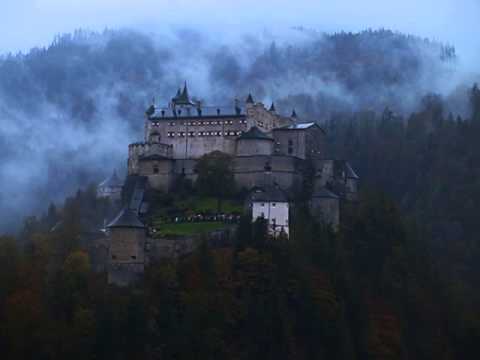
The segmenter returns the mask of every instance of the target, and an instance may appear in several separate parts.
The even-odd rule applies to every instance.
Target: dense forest
[[[148,266],[144,282],[127,289],[106,286],[105,275],[95,273],[90,266],[91,260],[78,243],[79,233],[110,211],[108,202],[97,200],[93,186],[68,199],[61,209],[52,205],[43,217],[26,219],[18,239],[3,237],[0,243],[0,318],[1,324],[0,343],[5,358],[18,359],[92,358],[201,359],[470,359],[478,358],[478,341],[480,337],[480,293],[477,286],[480,270],[476,261],[480,253],[476,216],[480,202],[479,164],[480,108],[480,91],[476,85],[469,92],[470,114],[467,118],[456,118],[445,112],[442,99],[435,96],[424,97],[421,110],[404,119],[387,109],[381,113],[361,112],[334,117],[327,125],[331,150],[351,160],[362,177],[362,194],[357,205],[344,205],[341,228],[336,233],[311,218],[300,194],[294,205],[291,240],[272,242],[266,235],[265,222],[240,221],[233,246],[212,249],[202,244],[194,254],[175,261],[164,261]],[[59,220],[63,223],[60,231],[49,231]]]
[[[127,145],[142,138],[143,113],[154,97],[157,104],[166,104],[186,79],[192,94],[212,105],[230,105],[236,97],[243,100],[250,91],[257,101],[275,101],[278,109],[288,115],[295,107],[301,119],[327,121],[334,113],[366,110],[381,111],[387,106],[402,114],[417,110],[421,97],[430,92],[444,94],[446,107],[455,114],[468,114],[467,89],[457,80],[461,74],[455,49],[451,46],[386,30],[368,31],[356,33],[318,34],[299,29],[302,39],[293,41],[247,36],[227,44],[217,43],[215,38],[187,30],[178,31],[172,35],[154,36],[128,30],[97,33],[82,31],[57,37],[47,48],[35,48],[25,54],[6,54],[0,57],[0,120],[2,124],[0,135],[0,229],[14,231],[18,228],[18,220],[27,213],[40,213],[52,199],[59,203],[68,195],[92,181],[100,181],[115,168],[124,169]]]
[[[15,236],[0,236],[0,353],[3,359],[128,359],[477,359],[480,336],[479,245],[477,222],[480,205],[480,89],[472,84],[446,92],[444,85],[455,77],[456,54],[453,47],[384,30],[316,36],[294,45],[249,40],[236,46],[214,46],[211,41],[191,32],[180,32],[175,39],[156,39],[133,32],[78,33],[58,38],[50,47],[16,55],[4,55],[0,60],[0,233],[15,229]],[[270,241],[263,222],[241,219],[232,246],[209,248],[205,243],[192,254],[175,261],[164,261],[147,266],[144,281],[129,289],[106,285],[106,274],[95,272],[79,235],[102,224],[102,219],[114,215],[110,202],[97,199],[94,186],[86,186],[125,161],[127,143],[141,136],[143,125],[141,116],[153,95],[166,101],[185,78],[195,81],[190,85],[209,102],[218,103],[251,92],[264,101],[276,99],[278,108],[288,111],[295,106],[302,119],[318,119],[326,131],[332,156],[349,160],[361,178],[361,198],[357,205],[345,205],[338,233],[312,219],[300,193],[293,206],[291,241]],[[27,213],[43,215],[23,217]]]

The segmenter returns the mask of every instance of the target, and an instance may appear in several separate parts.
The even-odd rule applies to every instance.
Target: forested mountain
[[[140,135],[144,108],[152,94],[167,99],[180,81],[196,77],[191,87],[215,103],[251,90],[266,100],[276,97],[284,111],[294,106],[305,119],[317,118],[326,129],[331,153],[350,161],[361,177],[361,197],[357,206],[346,207],[338,234],[313,220],[300,196],[293,205],[292,242],[273,244],[266,239],[264,224],[241,221],[233,246],[220,249],[201,248],[177,262],[165,262],[148,267],[144,283],[126,290],[107,286],[104,278],[90,268],[91,260],[79,245],[79,234],[110,212],[108,202],[96,199],[94,187],[68,198],[63,206],[50,206],[43,216],[25,220],[18,238],[0,237],[0,348],[5,359],[107,358],[188,359],[478,359],[480,334],[479,243],[477,220],[480,209],[480,89],[470,84],[454,96],[427,94],[444,91],[443,82],[456,73],[454,48],[386,31],[357,33],[316,37],[293,46],[250,41],[237,47],[215,48],[206,40],[187,32],[163,43],[132,32],[81,33],[60,38],[50,48],[1,59],[0,72],[2,131],[0,137],[0,205],[3,209],[46,209],[51,198],[98,178],[99,169],[123,159],[126,143]],[[59,231],[49,231],[58,222],[63,224]]]
[[[184,80],[188,80],[192,92],[211,104],[231,103],[235,97],[243,98],[251,91],[257,100],[277,101],[280,109],[289,114],[294,106],[305,120],[327,121],[335,112],[367,109],[381,112],[386,105],[400,112],[407,112],[416,108],[422,96],[431,91],[449,94],[455,87],[457,74],[455,48],[438,43],[385,30],[356,33],[318,34],[302,30],[303,40],[289,41],[267,41],[250,36],[227,44],[217,44],[213,38],[187,30],[177,32],[172,36],[152,36],[130,31],[106,31],[100,34],[82,31],[58,37],[49,47],[33,49],[25,54],[5,55],[0,58],[0,116],[2,127],[0,134],[0,211],[3,215],[0,227],[12,229],[21,215],[43,209],[49,200],[61,201],[65,195],[92,181],[98,181],[115,167],[123,168],[127,143],[138,140],[142,131],[142,115],[153,96],[158,103],[167,102]],[[463,101],[449,101],[447,105],[458,111],[467,112],[467,107]]]

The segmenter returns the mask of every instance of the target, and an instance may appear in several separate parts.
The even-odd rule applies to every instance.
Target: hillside
[[[416,108],[419,100],[425,93],[434,91],[446,92],[445,82],[451,83],[457,73],[455,49],[438,43],[385,30],[330,34],[311,34],[303,30],[306,39],[296,42],[267,42],[249,37],[231,44],[216,44],[213,40],[190,31],[179,31],[172,37],[155,37],[127,30],[92,33],[78,30],[75,34],[59,36],[48,48],[36,48],[25,54],[5,55],[0,58],[0,118],[3,126],[0,135],[0,197],[1,229],[11,230],[17,228],[19,216],[44,210],[49,200],[59,201],[91,181],[98,181],[115,167],[123,169],[126,145],[139,139],[142,129],[140,124],[144,110],[154,96],[157,102],[166,103],[180,83],[187,79],[192,89],[210,104],[225,104],[252,92],[257,99],[275,100],[280,110],[289,113],[294,106],[304,119],[328,120],[334,112],[367,109],[382,111],[386,104],[400,111],[409,111]]]

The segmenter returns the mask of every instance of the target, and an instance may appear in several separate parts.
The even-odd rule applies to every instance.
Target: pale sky
[[[149,32],[162,32],[170,29],[186,26],[209,32],[214,36],[227,33],[232,34],[253,33],[267,29],[281,31],[293,26],[302,26],[322,31],[357,30],[385,27],[454,44],[460,56],[471,66],[476,67],[480,60],[480,0],[293,0],[120,0],[0,0],[0,53],[25,51],[34,46],[49,44],[56,34],[68,32],[81,28],[92,30],[114,29],[123,27],[136,28]]]

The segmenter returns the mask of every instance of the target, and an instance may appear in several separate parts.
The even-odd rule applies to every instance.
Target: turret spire
[[[291,117],[293,118],[297,118],[297,115],[295,109],[293,109],[292,112]]]
[[[184,84],[184,86],[182,94],[182,98],[183,98],[187,100],[189,100],[188,90],[187,85],[187,81],[185,81]]]
[[[246,100],[246,103],[253,104],[254,102],[252,95],[251,96],[250,92]]]
[[[273,101],[272,103],[269,110],[271,112],[275,112],[276,111],[275,106]]]

